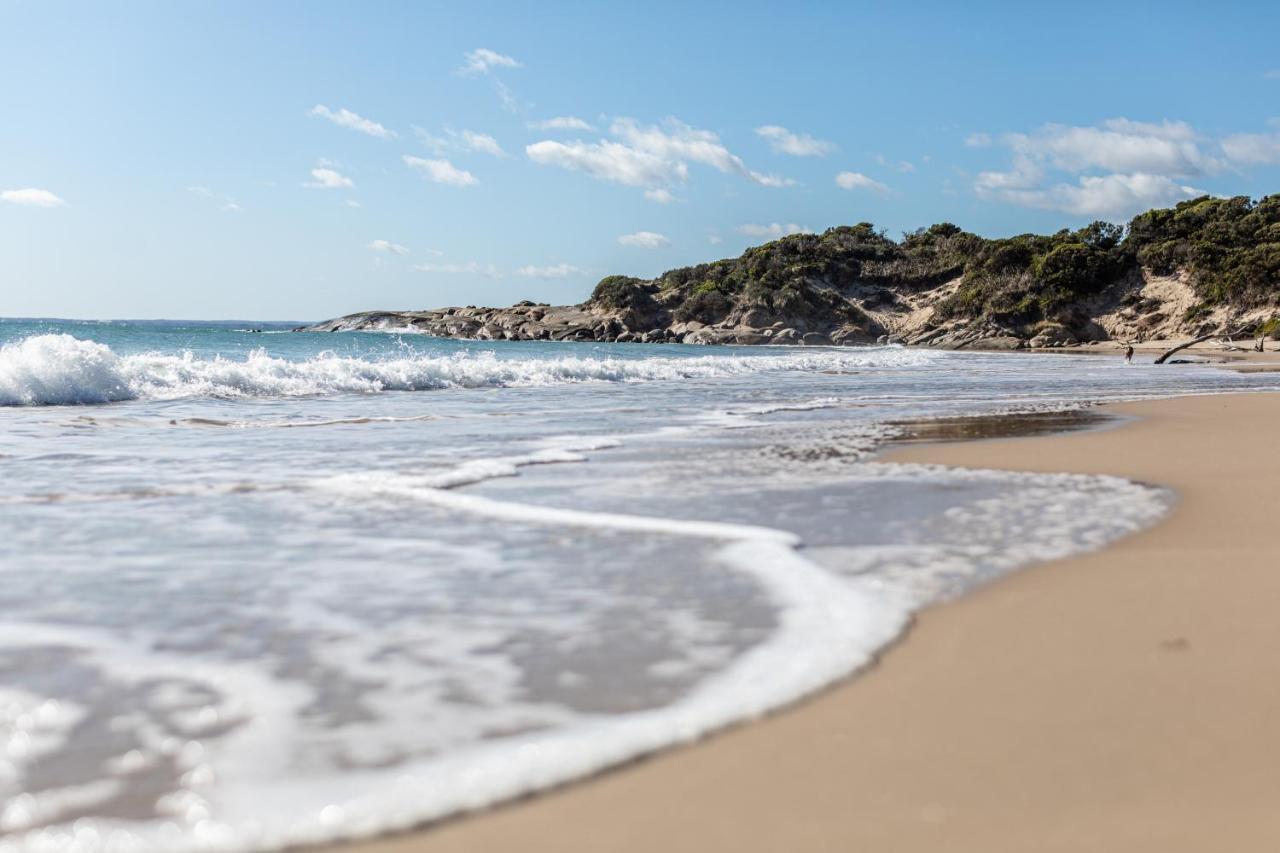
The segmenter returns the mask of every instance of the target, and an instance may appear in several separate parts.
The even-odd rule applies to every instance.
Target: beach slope
[[[1280,451],[1280,394],[1184,398],[1118,406],[1111,411],[1140,418],[1117,428],[1061,436],[911,447],[894,452],[893,460],[1018,470],[1116,474],[1174,488],[1179,502],[1164,523],[1102,551],[1033,568],[923,613],[905,640],[887,652],[876,668],[784,713],[556,792],[431,829],[362,845],[364,851],[827,851],[1243,851],[1280,849]]]

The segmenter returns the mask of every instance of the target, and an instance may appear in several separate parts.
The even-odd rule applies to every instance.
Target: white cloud
[[[640,231],[618,237],[618,243],[625,246],[649,249],[661,248],[670,245],[670,240],[662,234],[648,231]]]
[[[585,269],[566,263],[560,263],[555,265],[546,266],[526,265],[516,270],[517,275],[544,279],[559,278],[564,278],[574,275],[586,274]]]
[[[1176,178],[1198,176],[1223,170],[1225,163],[1210,153],[1199,134],[1186,122],[1165,120],[1159,123],[1141,122],[1123,118],[1104,120],[1100,126],[1072,126],[1049,124],[1030,134],[1010,134],[1002,141],[1016,153],[1064,171],[1077,173],[1095,168],[1111,172],[1142,173]]]
[[[492,136],[468,130],[462,130],[460,135],[464,145],[471,150],[489,154],[498,157],[506,157],[506,153]]]
[[[1205,192],[1185,183],[1186,179],[1221,172],[1232,162],[1271,162],[1266,135],[1240,134],[1218,141],[1208,139],[1183,121],[1145,122],[1113,117],[1095,126],[1046,125],[1031,133],[1007,134],[1000,141],[1013,152],[1010,169],[980,172],[972,184],[978,198],[1119,221],[1151,207],[1166,206]],[[1069,176],[1067,180],[1051,178],[1054,171]],[[1275,145],[1275,162],[1280,162],[1280,144]]]
[[[186,189],[191,194],[207,198],[215,197],[213,191],[206,187],[202,186],[191,186]]]
[[[988,133],[982,132],[977,132],[969,134],[964,143],[967,147],[976,148],[990,147],[992,143],[992,138]]]
[[[1044,169],[1029,157],[1022,154],[1016,154],[1011,170],[1005,171],[984,171],[979,173],[975,180],[975,188],[980,196],[985,192],[992,192],[1013,189],[1025,189],[1040,183],[1044,177]]]
[[[379,123],[361,116],[343,107],[335,111],[322,104],[314,106],[307,115],[325,118],[335,124],[375,137],[385,139],[395,138],[396,134]]]
[[[777,176],[761,174],[748,169],[740,158],[729,151],[714,132],[694,128],[675,119],[666,119],[661,127],[656,125],[642,126],[630,118],[617,119],[611,126],[610,132],[636,150],[656,156],[664,160],[680,162],[689,161],[709,165],[722,172],[736,174],[765,186],[782,186],[794,182]]]
[[[1203,190],[1177,183],[1167,176],[1137,173],[1079,177],[1077,184],[1060,183],[1044,188],[1023,188],[1013,187],[979,190],[980,197],[992,197],[1019,205],[1060,211],[1083,217],[1100,217],[1114,220],[1125,219],[1150,208],[1168,206],[1179,201],[1206,194]]]
[[[464,65],[457,71],[464,74],[488,74],[493,68],[522,68],[522,64],[511,56],[505,55],[486,48],[479,48],[464,54]]]
[[[234,201],[226,201],[219,209],[224,212],[241,212],[242,208]]]
[[[543,140],[526,146],[526,153],[533,162],[584,172],[598,179],[626,185],[659,189],[685,183],[689,175],[689,163],[695,162],[708,165],[722,172],[739,175],[760,185],[775,187],[795,183],[787,178],[752,171],[723,145],[715,133],[697,129],[670,118],[661,125],[644,126],[626,117],[612,122],[609,132],[616,139],[592,143],[577,141],[566,143],[553,140]]]
[[[842,189],[849,190],[865,189],[886,195],[890,191],[888,186],[869,177],[859,172],[845,171],[836,175],[835,182]]]
[[[767,237],[775,238],[787,235],[813,233],[811,229],[794,223],[781,224],[776,222],[767,225],[757,224],[746,224],[735,227],[736,231],[747,236],[759,238]]]
[[[348,199],[343,202],[344,206],[351,208],[360,208],[362,204],[358,201],[353,199]]]
[[[707,237],[709,244],[713,245],[717,245],[723,242],[723,238],[716,234],[712,234]]]
[[[53,208],[66,206],[66,202],[62,198],[47,190],[35,188],[25,188],[0,191],[0,201],[22,206]]]
[[[374,239],[366,247],[378,252],[393,254],[401,256],[410,254],[409,249],[403,246],[384,239]]]
[[[490,278],[498,278],[499,274],[496,268],[491,264],[481,264],[475,261],[471,261],[460,264],[443,264],[427,263],[414,265],[412,269],[422,272],[444,274],[455,274],[478,275]]]
[[[1269,134],[1247,133],[1228,136],[1222,142],[1224,153],[1232,162],[1245,165],[1256,164],[1280,164],[1280,134]]]
[[[311,170],[313,181],[304,183],[304,187],[316,189],[347,189],[354,188],[354,182],[349,178],[332,169],[326,168],[316,168]]]
[[[417,170],[430,181],[463,187],[479,183],[477,179],[468,171],[457,168],[448,159],[425,159],[410,155],[403,155],[403,159],[406,164]]]
[[[575,130],[593,132],[597,129],[594,126],[582,119],[574,116],[559,116],[544,120],[528,122],[527,126],[531,129],[548,131],[557,130]]]
[[[584,172],[598,179],[631,186],[649,186],[682,183],[688,178],[688,168],[685,163],[663,159],[657,156],[636,150],[620,143],[604,140],[598,143],[575,142],[565,143],[552,140],[545,140],[526,146],[526,154],[535,163]]]
[[[755,129],[756,134],[767,141],[773,151],[799,157],[825,157],[836,149],[834,143],[816,138],[807,134],[796,134],[784,127],[773,125],[766,125]]]
[[[649,200],[661,204],[669,204],[675,200],[675,196],[669,191],[663,188],[645,190],[644,197]]]
[[[907,161],[899,161],[894,168],[901,173],[911,173],[915,171],[915,165]]]

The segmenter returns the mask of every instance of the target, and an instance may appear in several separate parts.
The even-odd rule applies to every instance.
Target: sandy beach
[[[1046,437],[913,446],[893,451],[892,460],[1029,471],[1115,474],[1172,488],[1178,496],[1175,508],[1159,526],[1097,552],[1028,569],[920,615],[908,635],[866,673],[776,716],[560,790],[480,815],[358,846],[363,853],[419,851],[779,851],[783,850],[970,851],[1128,851],[1275,850],[1280,842],[1280,573],[1275,570],[1280,394],[1199,397],[1114,406],[1109,411],[1134,418],[1114,428]]]

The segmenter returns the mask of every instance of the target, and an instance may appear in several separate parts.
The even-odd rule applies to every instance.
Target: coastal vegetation
[[[1274,304],[1280,296],[1280,194],[1260,199],[1202,197],[1138,215],[1126,226],[1098,221],[1077,230],[1064,229],[1052,235],[1025,234],[1002,238],[985,238],[945,222],[911,232],[895,241],[869,223],[831,228],[820,234],[794,234],[748,250],[740,257],[671,270],[651,281],[612,275],[601,282],[589,302],[609,308],[639,297],[623,295],[624,290],[652,295],[671,307],[674,320],[716,323],[753,308],[797,316],[828,313],[833,319],[856,323],[866,318],[847,302],[831,295],[875,288],[880,302],[893,303],[895,292],[927,289],[959,278],[959,286],[936,306],[939,319],[988,322],[1025,331],[1047,324],[1070,326],[1081,321],[1081,303],[1121,280],[1147,270],[1156,275],[1174,275],[1182,271],[1200,300],[1182,319],[1192,321],[1215,305],[1230,304],[1245,307]]]

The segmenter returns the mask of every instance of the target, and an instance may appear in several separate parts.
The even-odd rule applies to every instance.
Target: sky
[[[1280,5],[1267,3],[733,3],[185,2],[72,3],[0,1],[0,317],[314,320],[360,310],[584,300],[601,276],[618,273],[648,277],[670,268],[722,258],[783,234],[870,221],[891,236],[944,220],[989,237],[1078,226],[1205,194],[1262,196],[1280,190]]]

